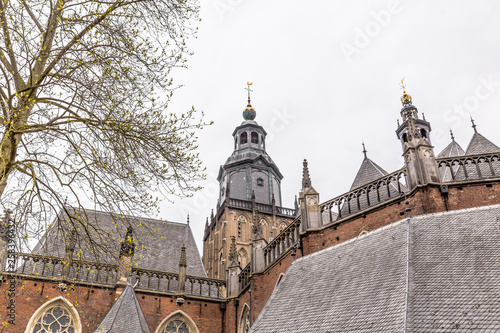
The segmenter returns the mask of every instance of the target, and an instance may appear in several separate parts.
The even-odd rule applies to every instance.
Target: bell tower
[[[233,130],[234,149],[232,153],[220,168],[217,179],[219,183],[219,195],[216,212],[211,217],[205,228],[203,251],[203,262],[208,276],[212,278],[225,279],[227,270],[231,269],[233,273],[249,264],[252,254],[252,239],[258,238],[263,246],[279,233],[294,220],[298,210],[282,207],[281,183],[283,176],[277,166],[266,151],[266,130],[255,121],[257,114],[251,103],[251,83],[247,83],[248,98],[247,105],[243,112],[243,122]]]
[[[267,133],[255,120],[256,116],[256,110],[251,106],[250,91],[250,83],[247,87],[248,93],[248,103],[243,112],[244,121],[233,131],[234,145],[234,150],[232,154],[220,168],[217,180],[219,181],[220,189],[219,201],[223,202],[228,196],[233,199],[243,200],[252,201],[252,195],[255,194],[255,202],[265,204],[271,204],[274,198],[276,205],[281,206],[281,181],[283,177],[275,163],[267,153],[265,141]]]

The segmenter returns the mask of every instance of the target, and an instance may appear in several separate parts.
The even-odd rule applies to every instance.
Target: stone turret
[[[403,95],[401,99],[403,106],[401,110],[401,115],[403,122],[396,131],[397,136],[401,142],[403,150],[403,155],[407,171],[408,183],[409,188],[412,189],[417,186],[432,183],[440,183],[439,171],[430,137],[431,128],[430,123],[425,120],[425,116],[422,115],[422,119],[419,118],[417,108],[413,105],[411,96],[407,94],[403,86]]]
[[[302,192],[300,192],[299,199],[300,208],[302,216],[302,222],[301,231],[304,231],[312,229],[319,229],[322,225],[321,212],[319,204],[319,193],[313,188],[309,173],[307,160],[304,159],[303,164]]]

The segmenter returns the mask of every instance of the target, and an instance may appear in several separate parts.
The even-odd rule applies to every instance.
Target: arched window
[[[258,134],[255,132],[251,132],[251,143],[253,143],[257,144],[258,142]]]
[[[264,186],[264,179],[260,177],[258,178],[257,179],[257,186]]]
[[[178,310],[170,315],[166,318],[161,323],[155,333],[197,333],[199,332],[196,326],[192,320],[182,311]]]
[[[250,329],[250,316],[249,318],[250,313],[249,308],[247,304],[245,304],[241,313],[240,319],[239,322],[238,333],[248,333]]]
[[[81,333],[82,329],[79,316],[74,306],[61,296],[60,296],[43,305],[34,313],[29,322],[26,329],[25,333],[44,333],[48,332],[71,333]]]
[[[427,131],[426,130],[422,128],[421,130],[420,128],[420,130],[422,137],[427,138]]]
[[[240,135],[240,144],[246,144],[247,142],[247,134],[248,133],[244,132]]]
[[[248,256],[247,252],[244,248],[240,248],[238,251],[238,259],[241,266],[242,267],[246,267],[246,266],[248,263]]]
[[[408,142],[407,133],[404,133],[402,137],[404,142]]]

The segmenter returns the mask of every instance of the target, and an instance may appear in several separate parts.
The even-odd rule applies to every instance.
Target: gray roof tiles
[[[352,185],[350,190],[357,188],[373,181],[388,174],[388,173],[369,158],[365,157],[357,173],[354,181]]]
[[[463,156],[465,153],[461,146],[454,140],[452,140],[452,142],[437,155],[437,158],[441,158],[459,156]]]
[[[476,132],[473,136],[467,148],[465,153],[466,155],[470,155],[486,153],[499,152],[500,148],[487,139],[482,135]]]
[[[150,333],[145,317],[136,296],[132,286],[131,285],[127,285],[120,296],[115,302],[95,331],[94,333],[127,333],[131,332],[138,333]]]
[[[91,235],[92,239],[103,248],[94,248],[90,245],[89,238],[82,232],[78,235],[74,258],[80,258],[85,260],[109,263],[116,263],[120,248],[120,242],[125,236],[127,226],[132,225],[134,240],[136,247],[134,258],[139,268],[177,273],[179,269],[179,263],[181,248],[184,243],[186,247],[187,265],[187,275],[207,277],[191,230],[188,224],[164,221],[146,218],[138,218],[90,210],[84,211],[95,227]],[[53,227],[35,248],[33,253],[64,257],[66,236],[64,232],[57,227]],[[53,226],[66,223],[67,217],[61,213]]]
[[[402,332],[404,324],[405,306],[407,248],[410,254],[409,285],[408,332],[492,332],[500,330],[500,262],[499,258],[500,248],[500,205],[426,215],[401,221],[338,245],[299,259],[292,264],[253,326],[251,332],[301,332],[305,330],[316,332]],[[408,230],[410,233],[410,246],[407,247]]]

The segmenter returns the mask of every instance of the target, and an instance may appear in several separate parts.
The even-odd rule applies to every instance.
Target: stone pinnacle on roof
[[[181,251],[179,265],[181,267],[187,267],[186,249],[186,247],[184,243],[181,248]]]
[[[131,226],[129,226],[126,231],[126,235],[124,240],[121,242],[120,257],[126,256],[131,257],[133,257],[135,252],[135,244],[133,236],[133,230]]]
[[[304,159],[303,164],[303,170],[302,185],[303,189],[306,188],[311,187],[311,181],[308,168],[308,163],[306,159]]]
[[[229,262],[230,266],[238,266],[239,264],[238,260],[238,256],[236,248],[236,238],[235,236],[231,236],[231,242],[229,252]]]

